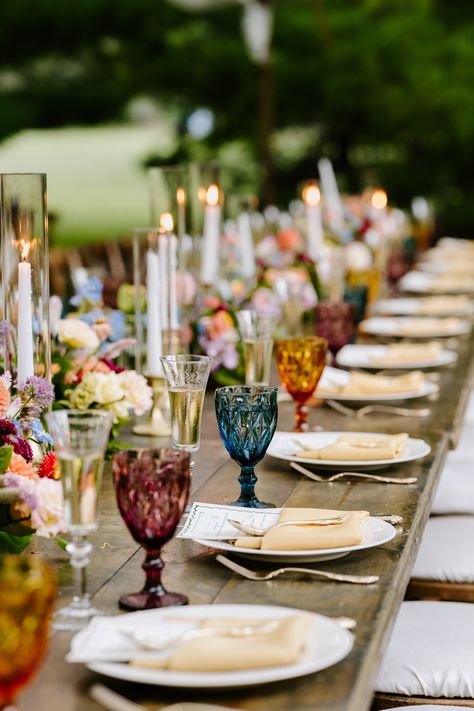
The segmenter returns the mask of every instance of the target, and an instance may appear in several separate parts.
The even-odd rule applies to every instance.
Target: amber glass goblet
[[[28,682],[43,658],[48,640],[51,614],[56,591],[56,582],[53,570],[40,557],[7,555],[0,557],[0,709],[12,707],[18,693]]]
[[[328,345],[325,339],[318,337],[301,337],[303,338],[284,339],[277,342],[276,355],[278,372],[281,382],[292,397],[295,403],[295,426],[293,431],[298,432],[307,431],[309,427],[307,423],[308,411],[305,404],[313,394],[319,381],[326,363],[327,349]]]
[[[145,574],[145,585],[141,591],[122,596],[119,601],[120,608],[130,611],[159,608],[174,605],[184,605],[188,603],[186,595],[165,591],[161,581],[162,570],[164,566],[161,556],[161,547],[172,538],[185,508],[189,493],[190,477],[190,453],[171,449],[149,449],[147,450],[123,450],[113,456],[113,476],[118,506],[123,519],[133,538],[145,548],[146,554],[143,566]]]

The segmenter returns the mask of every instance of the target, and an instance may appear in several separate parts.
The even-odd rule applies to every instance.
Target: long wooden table
[[[346,659],[329,669],[300,679],[242,690],[222,691],[175,690],[101,679],[107,685],[130,698],[155,708],[177,701],[205,701],[222,704],[234,709],[312,711],[363,711],[370,707],[376,674],[408,582],[447,450],[456,444],[471,383],[471,358],[474,337],[458,340],[458,363],[439,371],[440,395],[430,401],[415,401],[412,406],[429,405],[433,414],[425,420],[376,414],[359,420],[336,413],[325,406],[311,410],[310,423],[332,430],[404,431],[427,440],[432,448],[431,454],[421,461],[391,467],[386,472],[396,476],[418,476],[416,485],[400,486],[358,481],[317,484],[296,474],[284,463],[268,458],[258,467],[258,495],[276,505],[368,509],[373,513],[400,514],[405,521],[389,544],[318,565],[337,572],[380,575],[380,582],[371,586],[361,586],[317,580],[281,579],[270,582],[252,582],[241,578],[215,562],[212,551],[190,541],[174,540],[164,550],[165,567],[164,582],[169,589],[185,592],[192,603],[254,603],[290,606],[331,616],[350,616],[357,620],[354,648]],[[126,530],[117,512],[109,470],[104,478],[98,531],[92,538],[94,549],[90,570],[90,585],[96,605],[110,615],[118,612],[117,601],[120,595],[140,588],[143,581],[141,566],[143,555]],[[38,676],[20,699],[22,711],[92,711],[101,708],[87,696],[87,688],[100,678],[81,665],[67,664],[64,660],[71,639],[68,633],[54,633],[49,654]],[[227,504],[236,497],[238,468],[228,457],[218,437],[212,401],[209,395],[205,408],[202,441],[192,485],[192,499]],[[57,564],[60,583],[59,605],[67,604],[73,583],[67,558],[51,541],[36,545]],[[279,429],[290,429],[292,425],[292,404],[285,403],[280,406]],[[140,439],[142,447],[154,444],[149,440]],[[269,567],[252,563],[250,567],[264,569]]]

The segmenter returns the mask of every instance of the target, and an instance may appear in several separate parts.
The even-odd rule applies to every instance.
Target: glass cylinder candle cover
[[[38,374],[49,379],[51,360],[49,326],[49,273],[46,174],[0,174],[0,251],[1,285],[0,318],[5,324],[0,329],[2,368],[17,372],[17,381],[22,382],[28,377]]]
[[[220,242],[222,228],[223,194],[220,182],[220,172],[218,166],[213,163],[196,163],[190,163],[189,170],[190,198],[190,229],[193,240],[194,261],[196,269],[196,274],[202,285],[208,288],[212,288],[217,286],[219,275],[219,264]]]

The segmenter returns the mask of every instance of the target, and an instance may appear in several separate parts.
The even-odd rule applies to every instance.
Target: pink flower
[[[220,304],[220,300],[217,296],[211,295],[205,297],[203,301],[203,305],[208,309],[216,309],[218,308]]]
[[[4,381],[5,380],[0,379],[0,418],[5,416],[8,410],[11,400],[9,389]]]
[[[301,237],[297,231],[288,227],[287,229],[280,231],[277,236],[277,240],[279,248],[286,251],[295,251],[302,248],[302,242]]]
[[[208,334],[210,339],[219,338],[223,334],[231,330],[235,330],[232,318],[226,311],[220,310],[217,313],[210,317],[210,323],[208,327]]]
[[[47,537],[56,535],[63,530],[63,494],[61,482],[46,478],[32,480],[16,474],[7,472],[4,476],[7,486],[18,488],[23,505],[31,511],[31,524],[39,536]],[[27,515],[29,511],[22,511],[22,515]]]

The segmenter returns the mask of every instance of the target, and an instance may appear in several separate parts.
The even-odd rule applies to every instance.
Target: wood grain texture
[[[158,709],[177,701],[204,701],[221,704],[233,709],[312,711],[363,711],[370,708],[375,677],[398,610],[404,596],[448,446],[456,441],[468,393],[472,345],[471,339],[460,342],[460,357],[457,365],[441,370],[439,397],[429,403],[433,414],[426,420],[376,415],[358,421],[336,413],[324,406],[311,410],[310,423],[327,429],[395,432],[404,431],[427,440],[432,447],[431,454],[423,460],[387,468],[386,475],[417,476],[417,483],[409,486],[388,485],[356,480],[321,484],[311,481],[291,470],[287,464],[267,457],[257,468],[259,496],[278,505],[368,509],[373,513],[402,514],[404,522],[396,537],[384,546],[318,565],[337,572],[380,575],[380,583],[366,587],[322,581],[287,578],[266,582],[244,580],[215,562],[213,551],[190,541],[173,540],[164,550],[165,567],[164,581],[168,589],[187,592],[191,603],[252,603],[281,605],[319,612],[331,616],[347,615],[357,619],[354,648],[347,658],[332,668],[304,678],[251,689],[228,691],[186,691],[127,684],[109,679],[101,681],[131,699]],[[141,569],[142,553],[131,539],[116,510],[110,474],[105,474],[100,513],[100,527],[94,538],[94,554],[91,567],[91,580],[95,604],[109,615],[118,613],[117,601],[120,595],[141,588],[143,577]],[[99,678],[81,665],[67,665],[64,660],[70,637],[67,633],[54,634],[47,660],[36,679],[21,698],[22,711],[79,711],[100,709],[87,695],[87,687]],[[201,446],[193,479],[192,499],[226,504],[233,500],[237,492],[238,466],[229,460],[218,438],[211,393],[206,402]],[[65,556],[50,545],[40,547],[59,564],[61,592],[60,604],[65,604],[70,594],[70,576]],[[280,406],[279,429],[290,429],[292,424],[292,405],[285,403]],[[255,570],[268,570],[272,566],[247,562]],[[142,439],[137,444],[149,446],[154,442]],[[411,406],[418,407],[426,401],[415,401]]]

